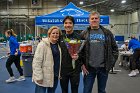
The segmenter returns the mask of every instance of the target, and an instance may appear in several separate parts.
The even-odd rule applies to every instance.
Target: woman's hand
[[[18,49],[16,49],[15,56],[19,55],[18,54]]]
[[[18,54],[18,52],[15,52],[15,56],[19,55]]]
[[[38,84],[42,84],[43,82],[43,80],[38,80],[36,81]]]
[[[8,51],[7,55],[10,56],[10,53]]]

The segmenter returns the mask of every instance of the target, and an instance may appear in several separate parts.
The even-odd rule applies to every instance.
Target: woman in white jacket
[[[33,80],[36,84],[35,91],[35,93],[46,93],[46,89],[47,89],[47,93],[55,93],[56,88],[58,83],[58,79],[60,76],[61,60],[61,51],[60,47],[57,42],[59,38],[62,33],[60,29],[56,26],[52,26],[48,31],[48,37],[43,39],[38,45],[35,53],[32,66],[33,66]]]

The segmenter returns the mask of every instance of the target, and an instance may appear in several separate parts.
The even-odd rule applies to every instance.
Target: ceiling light
[[[79,3],[80,5],[84,5],[82,4],[85,2],[81,1]]]
[[[112,9],[109,11],[113,12],[116,10]]]
[[[122,0],[121,3],[126,3],[126,0]]]
[[[9,0],[7,1],[12,2],[14,0]]]

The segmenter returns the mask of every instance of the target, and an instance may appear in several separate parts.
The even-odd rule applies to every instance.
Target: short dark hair
[[[64,23],[67,19],[68,19],[72,21],[74,25],[75,23],[74,17],[70,16],[66,16],[63,21],[63,25]]]

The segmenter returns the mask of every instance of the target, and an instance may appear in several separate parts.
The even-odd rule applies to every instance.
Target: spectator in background
[[[36,39],[39,43],[41,41],[41,37],[39,36],[38,35]]]
[[[89,21],[90,25],[87,29],[86,31],[82,32],[81,37],[82,35],[82,39],[87,40],[84,47],[82,51],[82,54],[84,65],[82,65],[82,69],[84,74],[84,86],[83,93],[91,93],[92,91],[93,85],[95,81],[96,76],[97,76],[98,88],[98,93],[106,93],[106,91],[105,91],[108,78],[108,73],[110,70],[114,65],[118,57],[118,48],[116,42],[112,33],[112,32],[100,25],[100,14],[97,12],[92,12],[89,16]]]
[[[129,42],[128,49],[132,49],[134,53],[133,52],[133,57],[131,62],[131,66],[132,72],[131,70],[130,74],[127,74],[131,77],[136,76],[139,72],[137,68],[136,70],[137,64],[137,62],[140,63],[139,61],[140,55],[140,41],[139,43],[138,39],[135,39],[137,38],[133,35],[132,34],[131,39]]]
[[[58,43],[59,36],[62,34],[61,30],[56,26],[52,26],[48,31],[48,36],[47,38],[43,38],[41,42],[38,44],[34,57],[32,65],[33,69],[33,81],[34,81],[36,85],[35,89],[35,93],[46,93],[46,89],[47,89],[47,93],[55,93],[56,87],[57,89],[58,82],[58,78],[60,78],[61,59],[61,49]]]
[[[129,50],[128,47],[129,40],[125,40],[123,45],[120,47],[124,50],[122,51],[128,51]]]
[[[119,51],[129,51],[128,46],[129,40],[125,40],[123,45],[121,46],[121,50]],[[119,66],[121,66],[122,65],[123,57],[124,59],[123,54],[119,53],[118,60],[117,61],[119,62]]]
[[[8,83],[13,82],[17,80],[17,81],[21,81],[25,80],[25,77],[23,75],[23,70],[20,65],[20,58],[21,54],[19,50],[19,43],[17,41],[16,36],[17,36],[11,28],[9,31],[8,29],[5,33],[5,36],[8,38],[10,50],[10,53],[8,53],[9,57],[7,60],[6,65],[6,67],[10,75],[10,78],[7,80],[5,81]],[[15,78],[12,70],[11,65],[14,63],[16,67],[20,74],[20,77],[17,79]]]

